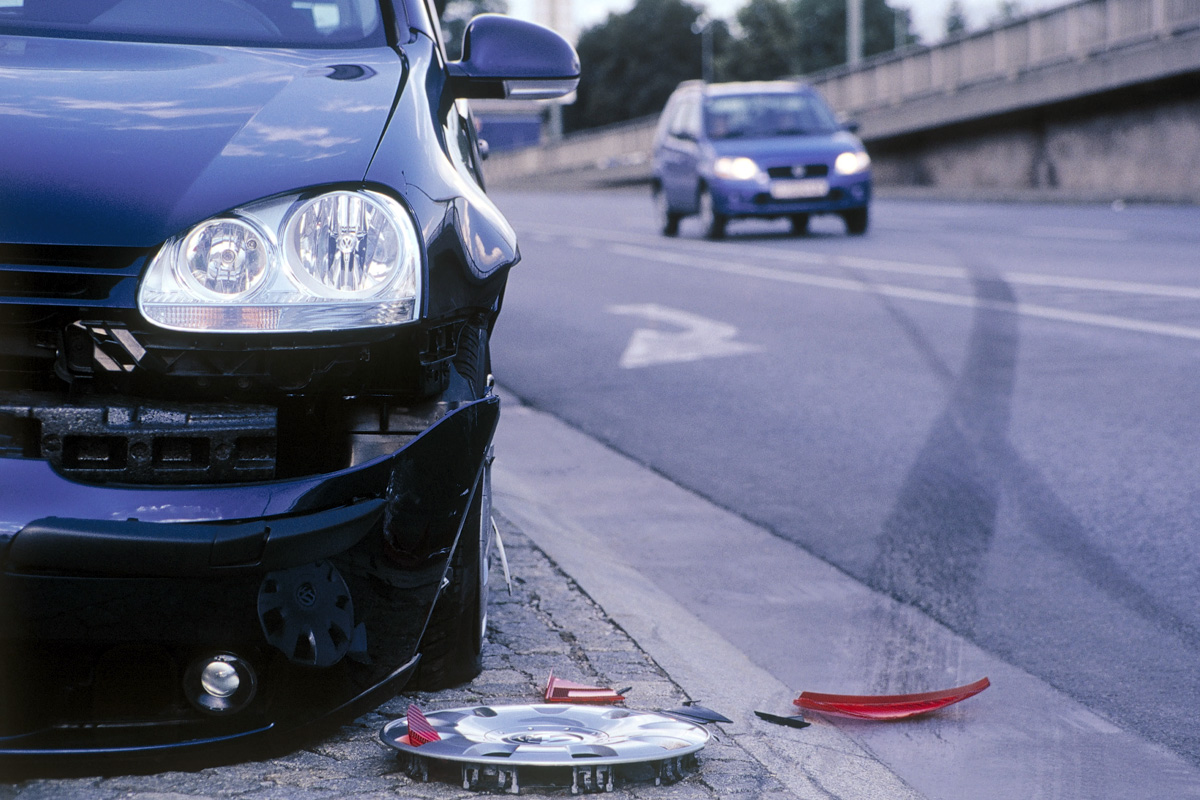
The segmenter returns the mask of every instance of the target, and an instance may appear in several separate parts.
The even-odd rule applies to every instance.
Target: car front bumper
[[[60,476],[42,459],[0,459],[0,768],[5,774],[148,768],[237,760],[280,751],[369,709],[401,687],[417,666],[421,638],[480,479],[500,411],[497,397],[457,405],[396,452],[338,472],[289,480],[216,486],[130,487],[77,483]],[[241,690],[223,707],[207,707],[198,674],[212,660],[232,661],[242,672]]]
[[[872,192],[871,179],[868,173],[850,176],[832,176],[827,179],[828,191],[823,196],[786,199],[781,199],[772,195],[770,182],[721,180],[714,178],[709,181],[715,212],[730,217],[774,217],[804,214],[836,213],[864,207],[869,204]]]

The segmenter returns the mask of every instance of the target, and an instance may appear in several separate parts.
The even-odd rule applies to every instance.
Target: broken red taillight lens
[[[802,692],[793,703],[803,709],[824,713],[864,719],[881,720],[898,720],[940,709],[980,693],[990,685],[989,679],[985,677],[976,682],[951,689],[922,693],[895,695],[842,695]]]
[[[545,696],[546,702],[555,703],[598,703],[602,704],[615,703],[625,699],[623,695],[611,689],[586,685],[563,680],[554,676],[552,671],[548,678]]]
[[[432,742],[439,741],[441,737],[428,721],[423,712],[414,704],[410,704],[407,711],[407,720],[408,730],[406,743],[416,747]]]

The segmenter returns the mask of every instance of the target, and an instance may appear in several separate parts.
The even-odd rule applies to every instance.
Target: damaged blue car
[[[236,760],[286,749],[372,708],[410,681],[427,689],[456,684],[477,675],[486,625],[488,554],[492,541],[489,465],[500,400],[491,392],[488,342],[518,250],[513,231],[485,193],[468,98],[554,98],[575,88],[580,66],[572,46],[550,30],[502,16],[482,15],[467,27],[461,61],[447,60],[432,1],[418,0],[10,0],[0,3],[0,468],[0,771],[103,770]]]

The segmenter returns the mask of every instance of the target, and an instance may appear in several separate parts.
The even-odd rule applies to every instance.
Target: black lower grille
[[[755,195],[752,201],[757,205],[763,206],[780,205],[792,205],[799,203],[821,201],[825,202],[828,201],[836,202],[842,200],[845,195],[844,189],[836,188],[832,188],[828,194],[822,197],[818,197],[795,199],[779,199],[772,197],[768,192],[762,192]]]
[[[2,398],[0,412],[0,443],[9,454],[44,458],[65,475],[85,481],[154,484],[204,483],[264,480],[276,476],[277,410],[268,406],[222,403],[143,403],[97,400],[65,402],[48,395],[26,393]]]

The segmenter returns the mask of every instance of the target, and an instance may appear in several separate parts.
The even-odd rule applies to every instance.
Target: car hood
[[[804,136],[791,136],[756,139],[737,138],[713,141],[712,146],[716,156],[743,156],[751,158],[764,165],[783,164],[793,164],[800,160],[813,159],[822,162],[831,162],[837,155],[848,150],[862,149],[862,144],[856,136],[844,130],[835,133]]]
[[[0,242],[40,244],[151,246],[209,216],[256,199],[316,184],[364,179],[403,76],[401,57],[387,49],[301,51],[0,36],[0,212]]]

